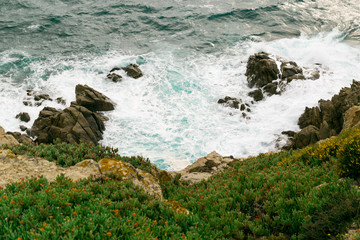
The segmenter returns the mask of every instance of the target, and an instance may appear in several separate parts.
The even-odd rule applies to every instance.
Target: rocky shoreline
[[[47,176],[51,179],[60,174],[64,174],[75,180],[84,177],[103,177],[105,173],[112,173],[119,174],[141,186],[150,194],[158,198],[162,198],[160,183],[173,180],[176,176],[179,180],[192,184],[205,180],[229,167],[235,162],[245,160],[235,158],[231,156],[225,157],[213,152],[191,164],[184,169],[176,172],[167,172],[152,165],[152,172],[148,173],[136,168],[130,164],[113,159],[103,159],[98,162],[88,159],[68,169],[62,168],[43,159],[15,155],[9,150],[1,150],[1,164],[5,164],[2,179],[17,181],[24,177],[32,177],[39,174]],[[116,104],[103,94],[88,86],[78,84],[75,89],[76,100],[63,110],[48,107],[44,107],[30,129],[23,129],[28,135],[17,132],[6,132],[0,127],[0,144],[6,144],[11,147],[20,144],[32,142],[50,144],[57,139],[71,144],[86,143],[97,145],[105,128],[105,123],[108,119],[103,112],[114,110]],[[338,134],[343,130],[359,124],[360,115],[360,82],[354,81],[351,87],[344,88],[330,100],[319,100],[319,107],[307,108],[299,118],[298,123],[301,129],[299,132],[287,131],[282,132],[283,136],[288,142],[283,146],[279,146],[280,150],[285,150],[302,148]],[[243,112],[245,118],[251,111],[251,105],[264,98],[264,94],[268,97],[279,94],[286,90],[287,84],[296,79],[305,80],[317,80],[320,76],[319,69],[305,70],[292,61],[288,61],[268,53],[260,52],[249,57],[246,73],[249,89],[252,90],[247,94],[255,100],[248,103],[234,97],[227,96],[223,99],[219,99],[218,103],[228,107],[236,108]],[[129,76],[136,79],[144,75],[136,64],[131,64],[124,68],[115,68],[111,70],[107,78],[118,83],[122,78],[120,74],[122,70]],[[52,100],[49,95],[43,93],[39,95],[29,90],[27,95],[32,97],[41,104],[44,100]],[[20,113],[15,117],[25,122],[30,120],[27,113]],[[11,171],[10,165],[17,166],[27,166],[20,171]],[[5,186],[6,182],[2,182],[0,185]],[[59,97],[57,101],[63,103]]]

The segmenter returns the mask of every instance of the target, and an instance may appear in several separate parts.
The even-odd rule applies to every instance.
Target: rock
[[[11,135],[20,143],[32,143],[33,141],[28,135],[19,133],[20,132],[8,132],[10,131],[6,132],[7,134]]]
[[[264,89],[263,87],[264,92],[268,93],[269,96],[277,94],[279,94],[278,90],[277,92],[278,83],[277,82],[273,82],[271,83],[270,83],[265,86],[264,85]]]
[[[200,158],[195,162],[184,169],[175,173],[181,174],[180,180],[188,182],[192,184],[199,182],[203,180],[206,180],[213,175],[217,173],[221,172],[228,167],[234,161],[239,160],[231,157],[224,157],[220,155],[214,151],[204,157]]]
[[[248,96],[253,97],[255,101],[261,101],[264,97],[261,89],[257,89],[255,90],[254,90],[248,93]]]
[[[251,88],[255,86],[256,87],[260,88],[273,81],[274,80],[278,79],[279,73],[280,75],[279,70],[275,61],[276,60],[274,60],[270,58],[268,53],[261,52],[256,54],[249,57],[247,65],[247,69],[245,75],[246,77],[247,75],[248,86]]]
[[[236,108],[234,109],[239,109],[239,105],[242,101],[241,99],[239,100],[236,98],[232,98],[228,96],[227,96],[223,99],[219,99],[218,102],[219,104],[223,104],[229,107]]]
[[[110,73],[111,73],[115,71],[121,70],[121,68],[117,67],[116,67],[112,69],[111,68]]]
[[[76,95],[76,101],[78,105],[85,107],[90,110],[93,111],[109,111],[114,110],[114,106],[115,104],[107,97],[101,93],[86,85],[82,85],[78,84],[76,87],[75,91]]]
[[[348,129],[354,127],[360,127],[360,106],[353,106],[345,112],[344,117],[343,130],[346,129]]]
[[[315,143],[320,140],[319,131],[320,130],[316,127],[312,125],[306,127],[294,135],[294,142],[292,147],[296,149],[299,148],[303,148],[307,146]]]
[[[102,139],[102,134],[105,129],[104,122],[104,117],[95,112],[92,112],[88,109],[73,102],[71,106],[61,111],[46,106],[39,114],[39,116],[35,121],[30,132],[31,136],[36,137],[36,141],[40,143],[51,143],[58,138],[62,141],[70,143],[78,143],[82,142],[89,143],[98,144],[98,141]]]
[[[143,188],[144,191],[150,195],[161,200],[163,199],[162,191],[158,180],[151,174],[142,170],[138,169],[131,165],[131,164],[114,159],[110,159],[106,158],[99,161],[99,165],[101,173],[104,174],[108,173],[112,174],[116,174],[120,176],[122,180],[128,180],[132,181],[134,185]]]
[[[22,125],[20,125],[20,130],[22,131],[26,131],[27,129],[27,127]]]
[[[306,106],[305,111],[300,117],[298,121],[298,124],[300,127],[302,129],[310,125],[312,125],[318,128],[319,128],[322,121],[322,120],[319,109],[318,107],[309,108],[307,107]]]
[[[315,80],[316,80],[320,78],[320,71],[319,70],[315,70],[310,73],[310,78],[308,79]]]
[[[5,144],[9,146],[9,147],[13,147],[14,146],[19,145],[19,143],[12,135],[8,134],[6,134],[4,130],[0,125],[0,146]]]
[[[122,76],[119,75],[115,73],[110,73],[112,74],[108,74],[107,77],[109,79],[113,81],[114,82],[120,82],[122,80]]]
[[[48,94],[36,94],[38,95],[34,95],[34,99],[35,101],[39,101],[43,99],[44,100],[48,100],[52,101],[52,100]]]
[[[299,67],[295,62],[291,61],[289,62],[282,62],[281,67],[281,76],[282,80],[286,80],[288,83],[295,79],[305,79],[302,68]]]
[[[28,113],[24,112],[19,113],[17,116],[16,114],[16,118],[22,120],[20,121],[28,122],[30,121],[30,117]]]
[[[139,78],[144,75],[142,73],[142,72],[138,66],[139,65],[133,64],[128,65],[127,67],[123,68],[127,74],[129,76],[135,79]]]
[[[285,135],[289,137],[294,137],[296,133],[296,132],[290,130],[288,131],[284,131],[280,133],[284,135]]]
[[[33,106],[32,102],[28,100],[24,100],[23,103],[25,106]]]
[[[61,97],[57,97],[59,98],[56,98],[56,102],[63,105],[66,105],[66,100]]]

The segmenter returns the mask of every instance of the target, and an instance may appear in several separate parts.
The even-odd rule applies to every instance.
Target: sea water
[[[46,101],[40,106],[24,106],[27,89],[48,93],[52,98],[63,97],[69,106],[75,99],[75,85],[86,84],[103,93],[116,103],[115,111],[103,113],[109,117],[101,144],[118,148],[122,155],[143,155],[163,169],[178,170],[212,151],[236,157],[242,157],[275,150],[278,138],[283,130],[298,130],[297,121],[306,106],[316,106],[319,99],[329,99],[343,87],[349,86],[354,79],[360,80],[360,7],[356,0],[342,1],[315,0],[311,1],[217,1],[213,0],[191,1],[154,1],[147,3],[139,1],[119,1],[25,0],[0,2],[0,101],[1,107],[0,124],[7,131],[19,131],[19,125],[31,127],[44,105],[61,109],[66,107],[53,101]],[[237,97],[249,103],[247,80],[244,75],[248,56],[263,50],[287,60],[293,60],[304,69],[319,69],[321,77],[317,80],[293,80],[281,95],[275,95],[253,104],[247,118],[243,118],[239,110],[217,104],[218,99],[226,96]],[[105,77],[113,67],[123,67],[132,63],[137,63],[145,75],[138,79],[129,78],[122,70],[117,71],[124,79],[116,84]],[[14,117],[20,112],[29,112],[31,122],[23,123]]]

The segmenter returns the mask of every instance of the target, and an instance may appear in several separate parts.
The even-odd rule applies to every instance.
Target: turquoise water
[[[48,93],[54,98],[63,96],[69,105],[75,96],[74,88],[77,83],[87,84],[106,94],[118,104],[116,110],[106,114],[110,117],[102,144],[118,147],[121,153],[147,156],[162,168],[179,169],[214,150],[222,154],[241,157],[275,149],[275,141],[282,130],[297,130],[296,120],[306,106],[315,106],[319,98],[329,98],[342,87],[348,86],[353,79],[360,79],[360,7],[357,0],[267,1],[218,1],[213,0],[189,1],[131,1],[49,0],[14,0],[0,2],[0,98],[2,113],[0,117],[0,125],[9,131],[19,131],[20,122],[14,117],[21,111],[29,112],[33,121],[26,124],[29,128],[43,106],[64,107],[50,101],[39,107],[27,107],[22,104],[27,89],[41,90]],[[315,63],[321,63],[323,75],[316,81],[293,81],[282,96],[274,96],[252,106],[251,120],[242,119],[240,112],[220,106],[216,103],[218,99],[228,95],[245,99],[248,89],[244,75],[248,56],[258,51],[267,51],[289,60],[294,60],[303,67],[314,68]],[[125,77],[121,83],[113,83],[106,80],[106,75],[111,68],[137,62],[144,73],[144,77],[136,80]]]

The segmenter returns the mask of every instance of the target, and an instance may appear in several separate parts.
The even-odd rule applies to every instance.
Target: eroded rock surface
[[[235,161],[239,161],[242,159],[236,159],[232,157],[224,157],[217,153],[214,151],[204,157],[200,158],[195,162],[184,169],[175,173],[181,174],[180,181],[186,181],[192,184],[195,183],[200,182],[209,178],[213,175],[221,172],[225,169],[229,167],[231,163]]]
[[[4,129],[0,126],[0,146],[4,144],[5,144],[11,147],[14,146],[19,145],[19,142],[14,138],[15,137],[9,134],[6,134]]]
[[[86,85],[77,84],[75,89],[76,99],[76,103],[81,106],[85,107],[91,111],[109,111],[114,110],[114,108],[115,104],[107,97],[101,93],[90,87]]]

